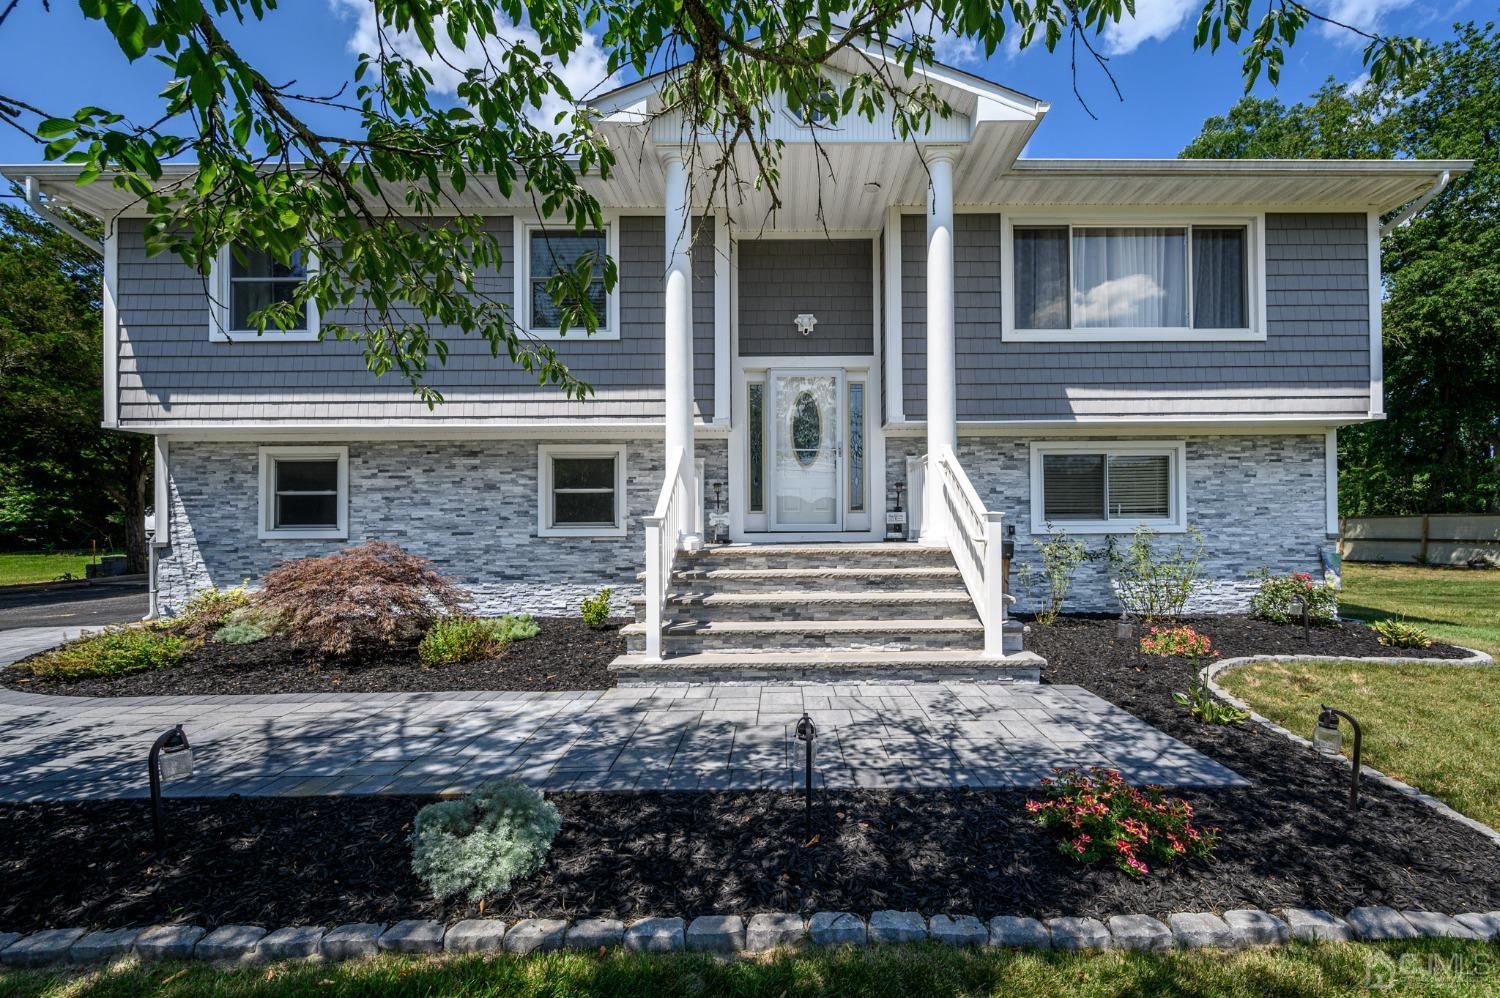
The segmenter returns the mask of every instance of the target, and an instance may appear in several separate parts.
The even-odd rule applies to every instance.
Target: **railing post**
[[[1004,627],[1006,619],[1003,561],[1003,513],[986,511],[984,515],[984,563],[983,567],[984,591],[983,607],[986,657],[995,658],[1004,657]]]
[[[645,518],[646,568],[645,591],[645,655],[648,661],[657,662],[662,661],[662,595],[664,591],[662,534],[664,529],[661,516],[650,515]],[[666,528],[675,530],[675,524]]]

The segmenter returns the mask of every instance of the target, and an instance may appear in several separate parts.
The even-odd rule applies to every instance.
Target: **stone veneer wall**
[[[173,441],[170,446],[170,546],[159,551],[158,582],[162,612],[174,614],[196,593],[209,586],[228,587],[247,579],[253,584],[280,560],[321,554],[370,539],[387,540],[428,559],[473,592],[479,613],[526,612],[542,615],[576,614],[581,598],[605,586],[615,586],[614,609],[623,616],[631,613],[630,599],[640,591],[635,578],[645,563],[642,518],[655,507],[664,473],[661,440],[627,440],[627,532],[623,538],[537,538],[537,441],[349,442],[349,541],[257,539],[258,445],[254,443]],[[699,440],[696,449],[705,462],[705,481],[723,480],[728,459],[724,440]]]
[[[1275,572],[1306,571],[1321,575],[1320,551],[1326,546],[1324,437],[1320,434],[1186,437],[1187,489],[1187,521],[1202,530],[1206,552],[1203,572],[1207,582],[1188,604],[1191,613],[1236,612],[1244,610],[1256,584],[1247,580],[1250,572],[1264,565]],[[1017,570],[1027,562],[1040,572],[1040,558],[1030,532],[1029,444],[1036,438],[961,437],[958,457],[981,498],[991,509],[1005,512],[1005,523],[1015,525],[1016,552],[1011,577],[1019,611],[1033,611],[1017,579]],[[1079,567],[1065,609],[1076,611],[1119,612],[1104,562],[1090,560]],[[925,452],[923,440],[891,437],[887,442],[888,482],[906,479],[906,458]],[[1102,551],[1105,536],[1077,534],[1092,552]],[[1181,535],[1162,535],[1163,547],[1178,543]]]

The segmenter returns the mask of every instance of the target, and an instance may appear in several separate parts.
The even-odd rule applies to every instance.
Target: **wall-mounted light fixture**
[[[808,336],[812,334],[818,321],[813,313],[801,313],[796,316],[794,320],[796,328],[801,335]]]

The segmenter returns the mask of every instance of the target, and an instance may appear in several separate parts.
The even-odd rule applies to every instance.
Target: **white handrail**
[[[652,514],[644,516],[646,555],[645,599],[646,659],[658,662],[662,659],[663,616],[682,522],[682,504],[686,496],[683,479],[686,449],[678,448],[669,458],[661,493]]]
[[[1003,559],[1003,513],[987,510],[951,448],[944,448],[937,458],[938,478],[937,494],[948,517],[950,546],[966,587],[977,608],[984,627],[984,655],[997,658],[1004,656],[1003,640],[1007,601],[1011,598],[1004,592]]]

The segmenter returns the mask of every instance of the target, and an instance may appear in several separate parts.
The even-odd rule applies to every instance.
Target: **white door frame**
[[[778,379],[795,377],[814,378],[831,378],[834,383],[834,405],[831,413],[834,445],[833,465],[833,495],[835,514],[833,521],[826,526],[807,524],[784,525],[778,522],[776,511],[780,494],[780,461],[783,439],[788,430],[784,420],[777,418],[770,420],[771,434],[766,442],[768,457],[766,478],[768,530],[778,534],[803,532],[836,534],[844,531],[847,500],[845,487],[846,469],[844,453],[846,430],[845,370],[837,367],[775,367],[766,371],[767,387],[766,403],[772,413],[779,412],[779,391],[773,391]]]
[[[883,539],[886,502],[886,451],[881,402],[879,358],[868,355],[735,357],[733,367],[732,423],[728,443],[728,485],[731,540],[738,543],[811,541],[836,542],[859,542]],[[777,373],[798,373],[837,370],[842,374],[841,418],[847,417],[847,385],[851,378],[864,381],[865,416],[864,439],[866,474],[865,512],[855,515],[843,509],[843,531],[771,531],[769,505],[766,513],[747,516],[749,505],[748,458],[749,445],[747,380]],[[841,502],[847,506],[846,476],[848,436],[841,426],[845,458],[841,465]],[[765,484],[766,503],[771,502],[773,488],[768,468]],[[867,527],[850,526],[856,516],[867,518]],[[768,455],[773,441],[767,440]]]

